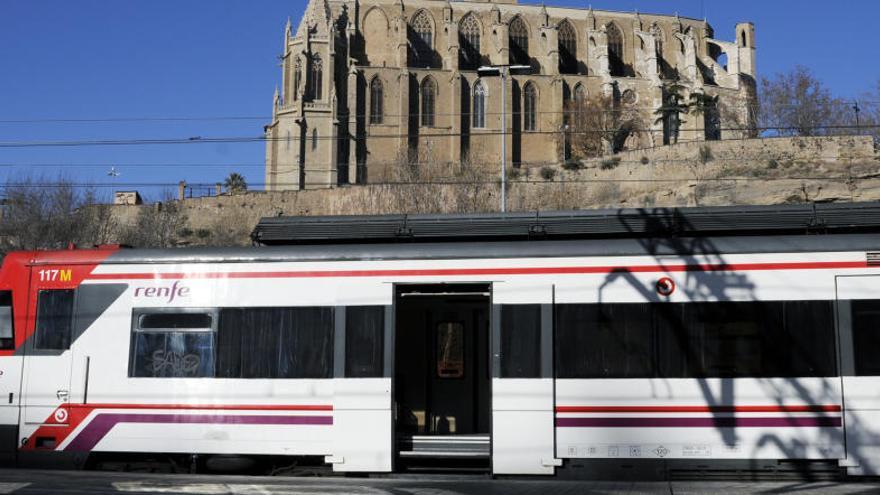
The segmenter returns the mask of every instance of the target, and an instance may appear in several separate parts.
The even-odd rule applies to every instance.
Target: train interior
[[[488,284],[398,285],[396,292],[396,326],[394,392],[395,396],[398,466],[403,468],[420,467],[488,467],[490,452],[490,401],[491,389],[489,332],[491,300],[491,289]]]

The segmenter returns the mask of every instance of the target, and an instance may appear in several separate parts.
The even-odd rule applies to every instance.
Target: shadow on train
[[[682,291],[688,300],[746,300],[757,301],[756,284],[743,272],[736,273],[729,270],[730,264],[710,237],[678,237],[675,232],[697,231],[677,209],[636,210],[641,214],[633,217],[632,210],[618,216],[621,224],[626,226],[631,238],[637,240],[658,265],[708,265],[714,268],[709,270],[687,270],[676,276],[678,283],[676,289]],[[719,468],[690,463],[677,465],[682,477],[688,478],[715,474],[728,477],[761,479],[770,470],[807,480],[845,477],[845,469],[838,467],[837,461],[760,461],[760,450],[775,447],[788,459],[802,459],[809,446],[804,439],[790,440],[769,432],[769,427],[754,445],[749,467],[734,464],[733,472]],[[799,378],[786,379],[784,391],[778,379],[757,378],[767,396],[776,398],[778,407],[799,402],[805,404],[837,404],[841,399],[833,384],[842,382],[839,376],[822,379],[822,387],[818,392],[806,387]],[[858,465],[869,457],[863,451],[864,445],[880,445],[880,436],[850,414],[846,419],[845,426],[850,438],[859,438],[859,444],[846,443],[843,428],[822,428],[823,444],[845,446],[848,459]],[[706,378],[696,377],[705,403],[708,407],[737,405],[744,402],[736,396],[735,378]],[[662,300],[654,287],[647,286],[630,269],[620,268],[609,273],[599,289],[598,302],[602,303],[606,292],[612,285],[623,283],[642,295],[645,301],[658,302]],[[662,316],[677,330],[674,337],[687,359],[695,359],[700,351],[683,330],[686,326],[680,315],[670,310]],[[733,448],[741,443],[737,428],[726,427],[717,421],[715,428],[726,446]],[[661,378],[653,383],[664,383],[667,395],[661,390],[654,390],[654,397],[661,400],[671,398],[672,388],[668,378]],[[676,477],[676,466],[671,462],[664,468],[665,476]],[[665,232],[669,235],[646,237],[640,233],[646,232]],[[785,412],[787,418],[795,418],[797,413]]]

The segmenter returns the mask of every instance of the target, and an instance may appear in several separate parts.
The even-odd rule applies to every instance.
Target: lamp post
[[[531,72],[531,66],[525,65],[495,65],[493,66],[483,66],[478,69],[478,73],[481,77],[500,76],[501,82],[501,185],[501,201],[500,205],[502,214],[506,212],[506,164],[507,142],[506,107],[506,79],[509,74],[527,74]]]

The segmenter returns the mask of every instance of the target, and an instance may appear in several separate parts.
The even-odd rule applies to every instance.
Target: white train
[[[254,456],[319,456],[337,472],[390,472],[418,459],[470,459],[483,461],[493,474],[552,475],[561,469],[646,466],[763,467],[777,463],[823,464],[853,475],[880,475],[880,267],[872,250],[880,249],[880,234],[728,236],[662,240],[642,238],[571,240],[316,245],[230,249],[145,250],[105,249],[15,253],[5,257],[0,277],[0,450],[8,461],[80,462],[93,453],[151,453]]]

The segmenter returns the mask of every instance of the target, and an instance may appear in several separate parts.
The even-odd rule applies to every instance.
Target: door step
[[[401,458],[468,459],[487,459],[491,456],[490,435],[445,435],[439,436],[417,435],[403,435],[398,437],[398,454]]]

